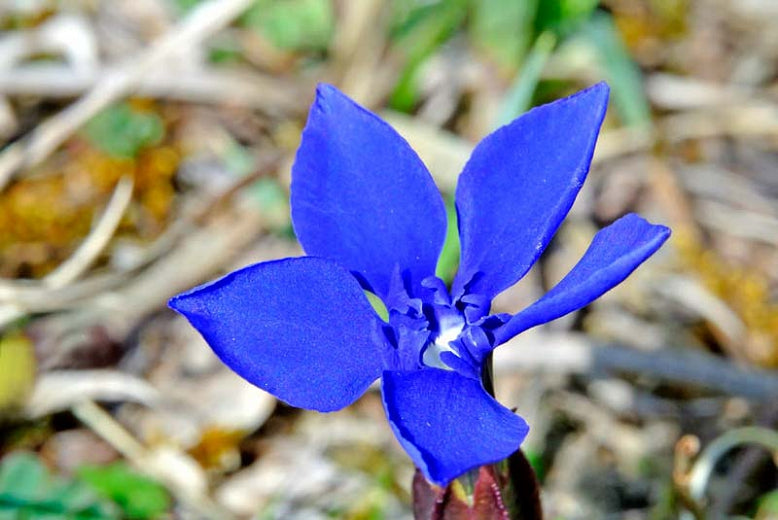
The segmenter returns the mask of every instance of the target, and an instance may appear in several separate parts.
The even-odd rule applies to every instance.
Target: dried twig
[[[84,71],[92,69],[97,65],[99,52],[95,33],[91,24],[86,16],[78,13],[61,13],[50,18],[35,28],[13,30],[0,33],[0,70],[10,69],[17,63],[31,56],[43,54],[62,55],[73,69]]]
[[[61,112],[37,126],[33,132],[24,139],[5,148],[0,155],[0,190],[4,187],[19,169],[36,165],[48,156],[74,132],[94,115],[118,99],[132,92],[149,72],[158,67],[178,50],[194,45],[229,23],[250,5],[251,0],[212,0],[196,7],[187,18],[158,40],[146,50],[123,66],[118,68],[111,74],[102,78],[86,95]]]
[[[174,222],[144,253],[134,266],[125,271],[94,275],[81,281],[70,281],[66,284],[51,284],[46,277],[40,281],[24,281],[0,280],[0,329],[27,314],[64,310],[74,307],[80,302],[121,286],[132,277],[132,272],[149,265],[168,252],[195,227],[203,222],[216,208],[232,199],[241,189],[255,181],[276,171],[283,159],[280,154],[272,154],[252,173],[235,180],[219,192],[184,211]],[[104,215],[113,213],[106,208]]]
[[[103,214],[96,225],[74,253],[64,262],[44,278],[44,283],[53,288],[61,288],[76,280],[90,267],[107,245],[113,236],[131,200],[134,183],[132,177],[123,177],[119,182]]]
[[[667,216],[668,222],[676,236],[680,235],[684,238],[699,243],[703,238],[694,216],[693,206],[686,192],[680,182],[676,171],[664,161],[657,158],[649,162],[650,174],[648,178],[649,185],[655,195],[655,199],[660,206],[663,214]]]
[[[337,36],[333,41],[331,49],[333,60],[330,67],[342,89],[360,103],[371,106],[386,95],[388,86],[395,82],[390,78],[396,72],[381,59],[386,48],[388,30],[384,27],[388,21],[387,10],[389,3],[381,0],[363,0],[359,2],[350,2],[343,5],[344,9]]]
[[[57,370],[43,373],[37,378],[33,392],[26,404],[26,413],[28,417],[35,418],[66,410],[85,399],[104,401],[138,402],[149,406],[160,403],[160,393],[146,381],[135,376],[115,370],[98,369],[96,370]]]
[[[703,225],[730,235],[740,237],[774,246],[778,244],[778,218],[760,213],[737,208],[714,201],[698,201],[696,215]]]
[[[170,71],[161,69],[153,71],[143,77],[134,89],[135,94],[147,97],[211,104],[227,104],[255,108],[271,112],[300,112],[305,104],[300,101],[305,98],[294,83],[252,71],[222,71],[204,67],[191,70]],[[102,69],[77,71],[65,65],[37,64],[18,67],[7,71],[0,71],[0,93],[7,95],[30,95],[51,98],[62,98],[78,96],[116,75],[118,70],[115,66]]]
[[[712,326],[726,351],[735,359],[745,360],[741,347],[747,338],[748,331],[747,326],[740,317],[728,304],[705,287],[699,280],[686,276],[667,276],[657,287],[656,292],[668,301],[674,302],[704,319]]]
[[[189,288],[212,276],[244,248],[259,237],[263,227],[263,217],[258,211],[244,211],[239,214],[227,212],[204,227],[190,229],[183,240],[171,251],[157,260],[129,281],[124,286],[109,293],[99,293],[80,302],[66,311],[37,321],[35,326],[40,332],[41,341],[38,347],[46,359],[42,366],[58,366],[63,359],[68,359],[72,349],[78,349],[83,343],[83,331],[99,326],[112,340],[122,341],[143,317],[153,310],[163,307],[168,298],[174,294]]]
[[[139,470],[165,483],[170,490],[183,505],[193,510],[200,518],[215,519],[230,519],[231,515],[212,501],[207,495],[205,478],[201,471],[195,471],[196,465],[185,453],[160,450],[148,450],[108,413],[92,401],[86,399],[72,408],[73,414],[83,423],[117,450]]]
[[[689,479],[689,491],[692,497],[698,501],[703,499],[706,488],[715,466],[724,454],[736,447],[745,444],[755,444],[768,450],[778,463],[778,432],[768,428],[752,426],[731,430],[723,434],[712,442],[702,451],[692,467]]]
[[[728,361],[690,349],[664,349],[653,352],[646,352],[619,346],[597,344],[578,334],[554,334],[535,331],[515,338],[496,351],[494,364],[496,372],[539,371],[596,375],[611,374],[628,374],[641,375],[685,386],[690,385],[734,396],[740,396],[762,402],[773,400],[778,396],[778,376],[770,371],[739,367]]]
[[[131,178],[125,177],[120,180],[105,210],[95,226],[73,255],[56,269],[43,278],[40,285],[44,288],[41,299],[50,305],[48,294],[50,290],[63,289],[83,274],[91,265],[103,250],[113,236],[120,221],[131,199],[134,184]],[[31,310],[19,296],[16,284],[6,282],[0,286],[0,302],[7,301],[4,305],[0,305],[0,330],[22,317]]]
[[[129,273],[123,272],[112,272],[114,273],[96,274],[63,287],[48,287],[43,280],[0,280],[0,309],[10,304],[25,309],[28,313],[48,312],[68,307],[76,302],[101,292],[110,290],[118,286],[128,277]]]
[[[674,114],[658,119],[654,130],[623,128],[603,131],[598,140],[593,161],[599,163],[629,154],[648,151],[658,142],[676,143],[684,140],[732,136],[741,137],[778,136],[778,107],[770,104],[750,102],[737,105],[711,108]],[[457,177],[473,148],[472,143],[446,131],[405,115],[389,112],[381,115],[407,139],[429,167],[440,187],[451,191],[456,185]]]
[[[755,444],[768,450],[772,454],[774,462],[778,463],[778,433],[772,429],[755,426],[749,426],[727,431],[712,442],[702,451],[692,467],[688,477],[688,494],[693,504],[701,504],[705,497],[705,491],[715,466],[724,455],[734,448],[746,444]],[[681,515],[682,520],[690,520],[697,517],[695,509],[691,507],[690,512]]]
[[[646,93],[654,105],[666,110],[685,110],[736,104],[741,104],[749,100],[753,100],[758,93],[756,89],[743,85],[727,84],[720,84],[691,77],[675,75],[666,73],[652,73],[646,79]]]

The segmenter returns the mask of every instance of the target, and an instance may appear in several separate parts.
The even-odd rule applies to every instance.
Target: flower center
[[[452,348],[451,343],[458,338],[465,325],[464,320],[452,316],[440,323],[440,331],[426,347],[423,353],[422,361],[426,366],[451,370],[453,369],[447,365],[442,360],[440,355],[444,352],[450,352],[459,357],[459,353],[456,349]]]
[[[426,278],[412,291],[408,289],[408,283],[398,274],[387,300],[389,327],[384,329],[390,344],[394,347],[388,354],[386,364],[394,370],[417,370],[425,367],[449,370],[474,378],[480,377],[482,354],[490,350],[491,340],[487,331],[481,329],[482,325],[489,325],[483,316],[487,314],[490,303],[486,297],[465,294],[457,301],[453,300],[444,282],[434,276]]]

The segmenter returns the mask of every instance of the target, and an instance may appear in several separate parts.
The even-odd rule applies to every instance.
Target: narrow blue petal
[[[382,389],[385,409],[391,426],[397,438],[416,465],[430,482],[443,486],[470,469],[504,459],[518,449],[530,429],[524,420],[501,405],[488,394],[477,379],[470,379],[452,371],[429,368],[410,372],[390,371],[384,372]]]
[[[445,351],[440,353],[440,361],[447,366],[461,375],[473,379],[477,380],[481,375],[478,367],[452,352]]]
[[[621,282],[664,243],[670,235],[670,230],[664,226],[651,224],[635,214],[628,214],[597,233],[585,254],[563,280],[536,302],[510,319],[505,325],[495,331],[496,346],[503,343],[523,331],[540,324],[548,322],[585,306]]]
[[[457,296],[469,283],[468,292],[486,295],[490,299],[522,278],[545,248],[570,208],[588,172],[598,132],[606,110],[609,90],[603,82],[572,96],[534,109],[488,136],[477,146],[459,178],[456,197],[462,253],[459,271],[452,291]]]
[[[292,219],[299,240],[308,254],[332,259],[351,270],[369,290],[386,299],[392,274],[397,266],[416,284],[434,272],[446,233],[446,213],[442,199],[427,169],[405,140],[383,121],[329,85],[319,85],[292,171],[291,201]]]
[[[256,264],[231,273],[220,279],[172,298],[168,305],[186,317],[201,334],[222,361],[245,379],[293,406],[323,411],[337,410],[354,402],[381,373],[383,346],[379,332],[380,322],[356,280],[349,272],[331,261],[304,256]]]

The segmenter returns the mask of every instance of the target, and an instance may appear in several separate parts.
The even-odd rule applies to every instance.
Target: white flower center
[[[440,358],[441,352],[451,352],[458,357],[458,353],[450,346],[451,342],[457,339],[464,327],[464,323],[458,322],[450,324],[447,328],[443,328],[441,332],[437,335],[433,342],[427,346],[423,354],[422,361],[426,366],[451,370]]]

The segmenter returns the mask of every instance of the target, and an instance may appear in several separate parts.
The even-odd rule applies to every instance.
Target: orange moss
[[[120,178],[128,175],[135,179],[133,199],[120,228],[120,233],[142,239],[152,239],[165,228],[175,196],[173,178],[179,165],[180,155],[174,146],[162,145],[144,150],[134,159],[115,158],[91,147],[83,140],[73,139],[62,152],[44,164],[36,174],[19,180],[0,194],[0,277],[42,277],[66,258],[89,232],[94,221],[101,213]]]
[[[234,463],[239,461],[239,444],[246,435],[246,432],[235,430],[226,430],[214,427],[205,429],[202,434],[198,444],[188,450],[188,453],[206,469],[216,469],[220,470],[229,469]],[[234,461],[235,457],[238,457],[237,461]]]

